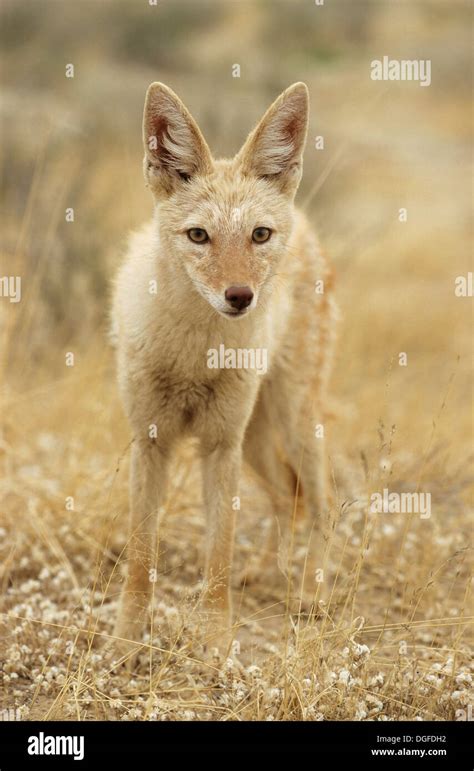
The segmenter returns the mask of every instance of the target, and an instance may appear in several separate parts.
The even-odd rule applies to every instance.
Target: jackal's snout
[[[255,295],[249,286],[231,286],[225,290],[225,299],[228,305],[232,308],[234,313],[241,312],[249,307]]]

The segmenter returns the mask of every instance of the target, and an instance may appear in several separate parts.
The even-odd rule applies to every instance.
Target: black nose
[[[232,307],[240,311],[249,306],[254,296],[252,290],[247,286],[230,286],[225,292],[225,299]]]

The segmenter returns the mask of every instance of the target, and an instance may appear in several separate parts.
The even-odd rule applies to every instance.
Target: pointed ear
[[[269,108],[260,122],[249,136],[237,157],[241,165],[242,173],[272,180],[278,185],[281,191],[289,195],[295,195],[302,173],[302,156],[305,144],[308,124],[309,100],[308,89],[304,83],[298,82],[286,89]]]
[[[145,151],[144,168],[145,180],[156,195],[164,194],[169,195],[175,190],[177,185],[183,184],[196,175],[204,175],[212,171],[212,157],[208,147],[196,123],[184,105],[174,92],[162,83],[152,83],[148,89],[145,102],[143,124],[143,139]]]

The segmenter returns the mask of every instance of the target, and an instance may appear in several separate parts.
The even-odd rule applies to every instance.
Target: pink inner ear
[[[155,137],[157,142],[157,147],[149,150],[152,157],[158,165],[174,168],[176,164],[169,151],[166,147],[163,140],[165,136],[170,139],[170,135],[168,130],[169,122],[162,114],[152,115],[150,122],[151,126],[150,137]],[[176,170],[179,175],[186,179],[187,175]]]
[[[150,154],[159,158],[162,156],[164,150],[163,145],[162,138],[167,128],[167,121],[162,115],[158,114],[153,116],[149,121],[149,135],[147,138],[147,143],[153,136],[157,141],[157,145],[156,149],[149,149]]]
[[[284,126],[284,132],[288,135],[291,140],[293,140],[295,136],[298,132],[300,128],[300,120],[296,115]]]

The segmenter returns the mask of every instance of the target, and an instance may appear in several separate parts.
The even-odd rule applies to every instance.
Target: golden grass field
[[[0,597],[0,713],[16,719],[211,720],[461,720],[472,715],[472,599],[470,578],[472,517],[472,298],[455,296],[455,280],[470,270],[471,127],[469,108],[469,7],[466,3],[431,2],[402,6],[336,2],[324,10],[306,2],[174,2],[157,9],[139,3],[83,1],[67,5],[45,0],[30,6],[9,0],[3,7],[2,187],[4,195],[1,235],[0,276],[22,276],[21,303],[0,296]],[[141,111],[146,86],[155,79],[169,84],[193,111],[215,153],[235,153],[253,124],[282,89],[298,79],[310,86],[312,113],[299,205],[305,207],[335,268],[341,313],[329,442],[333,483],[339,522],[330,553],[338,577],[324,614],[314,620],[296,612],[282,572],[280,586],[262,575],[258,583],[234,589],[234,612],[240,651],[236,659],[204,661],[194,612],[203,562],[204,523],[198,469],[191,443],[176,460],[170,505],[160,536],[161,560],[149,633],[135,672],[113,671],[98,644],[111,633],[125,562],[130,434],[118,400],[113,355],[106,340],[109,287],[129,233],[151,215],[151,199],[141,180]],[[236,575],[258,550],[264,533],[258,487],[245,475],[237,537]],[[384,56],[432,59],[432,86],[370,80],[370,60]],[[370,514],[368,497],[381,489],[432,493],[431,518],[399,513]],[[295,582],[304,572],[302,530],[289,516]],[[75,78],[65,78],[65,63],[75,64]],[[231,66],[241,63],[241,78],[232,78]],[[67,207],[74,207],[74,223],[64,220]],[[318,135],[324,136],[324,150],[314,149]],[[407,208],[407,222],[399,221],[399,209]],[[74,353],[74,366],[66,366],[66,353]],[[407,353],[407,366],[399,366],[399,353]]]

